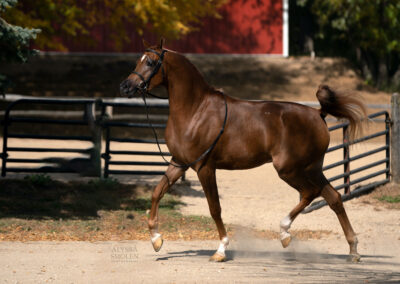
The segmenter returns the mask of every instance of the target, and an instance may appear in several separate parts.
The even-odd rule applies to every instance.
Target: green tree
[[[314,42],[315,51],[320,54],[335,55],[344,55],[354,60],[361,71],[365,79],[370,82],[381,88],[385,88],[391,86],[400,86],[400,0],[376,0],[372,1],[358,0],[333,0],[329,1],[321,0],[296,0],[292,8],[308,9],[314,17],[308,21],[315,25]]]
[[[72,40],[78,35],[88,35],[91,29],[98,27],[106,27],[112,36],[111,40],[114,45],[117,50],[130,41],[126,27],[126,23],[132,23],[140,35],[146,31],[150,31],[158,35],[168,38],[177,38],[196,29],[203,17],[210,16],[218,17],[217,8],[228,0],[177,0],[173,1],[167,0],[88,0],[84,1],[74,0],[20,0],[17,6],[9,12],[6,18],[16,23],[40,28],[42,32],[35,43],[41,48],[63,51],[68,50],[60,39],[68,38]],[[95,39],[86,36],[86,40],[91,40],[95,45]]]
[[[37,29],[24,28],[20,26],[10,24],[2,18],[4,12],[8,9],[12,7],[17,4],[17,0],[0,0],[0,63],[5,62],[25,62],[31,54],[36,52],[29,47],[31,40],[36,38],[36,35],[41,31]],[[4,94],[6,88],[10,85],[10,81],[3,75],[0,74],[0,94]]]
[[[390,81],[398,71],[400,76],[399,62],[400,44],[400,0],[378,0],[372,1],[354,0],[350,1],[346,0],[325,1],[321,0],[315,0],[312,9],[318,20],[321,30],[320,36],[327,27],[335,30],[335,37],[347,41],[349,45],[354,51],[360,67],[366,79],[372,80],[380,87],[384,87],[391,83]]]

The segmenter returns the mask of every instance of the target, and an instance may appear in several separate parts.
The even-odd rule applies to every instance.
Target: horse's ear
[[[143,45],[146,49],[150,47],[150,44],[144,39],[142,40],[143,44]]]
[[[161,37],[160,40],[159,47],[158,45],[159,49],[162,49],[165,42],[165,38]]]

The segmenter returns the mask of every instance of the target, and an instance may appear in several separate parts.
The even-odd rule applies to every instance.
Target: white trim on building
[[[282,11],[283,13],[282,17],[283,21],[283,28],[282,37],[283,35],[282,43],[283,47],[282,54],[284,57],[288,57],[289,55],[289,0],[283,0],[282,7],[283,7]]]

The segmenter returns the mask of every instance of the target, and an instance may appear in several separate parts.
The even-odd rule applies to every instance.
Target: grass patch
[[[389,196],[385,195],[377,199],[384,202],[393,203],[400,203],[400,195],[394,196]]]
[[[12,217],[43,220],[50,219],[92,219],[98,217],[98,211],[103,210],[121,210],[144,211],[150,208],[151,202],[151,190],[150,186],[142,186],[121,184],[116,179],[95,179],[88,182],[70,182],[66,183],[54,180],[47,176],[43,175],[32,175],[21,180],[13,179],[4,179],[0,180],[0,218]],[[178,199],[167,194],[160,204],[160,208],[166,208],[173,209],[182,204]]]
[[[362,203],[367,204],[374,206],[376,210],[380,210],[382,208],[400,210],[400,186],[392,183],[389,183],[384,185],[377,188],[369,194],[361,197],[359,199]]]

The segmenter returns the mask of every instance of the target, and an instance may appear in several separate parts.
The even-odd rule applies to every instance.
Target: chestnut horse
[[[300,192],[301,200],[280,223],[281,232],[280,236],[283,247],[287,247],[291,240],[289,229],[296,216],[318,196],[322,196],[337,215],[350,248],[349,258],[353,261],[357,261],[361,258],[357,252],[357,238],[346,214],[340,195],[327,180],[322,171],[324,156],[330,141],[329,131],[324,119],[327,114],[342,118],[347,118],[353,131],[361,125],[361,119],[365,114],[365,108],[361,101],[353,97],[335,92],[327,86],[320,86],[317,92],[317,97],[321,105],[321,109],[316,109],[296,103],[267,101],[248,101],[230,97],[208,85],[200,73],[190,61],[182,55],[174,51],[163,49],[163,39],[159,44],[147,49],[138,61],[135,70],[120,85],[121,94],[131,97],[138,92],[144,94],[158,85],[164,85],[168,92],[170,112],[165,133],[165,140],[172,158],[166,172],[152,194],[152,203],[148,224],[154,249],[159,252],[163,242],[158,230],[158,210],[160,200],[167,191],[184,173],[190,166],[197,174],[207,199],[211,215],[216,224],[221,242],[218,249],[210,259],[214,261],[224,261],[226,248],[229,242],[221,216],[221,210],[216,179],[216,169],[236,170],[253,168],[268,162],[272,162],[281,179]]]

